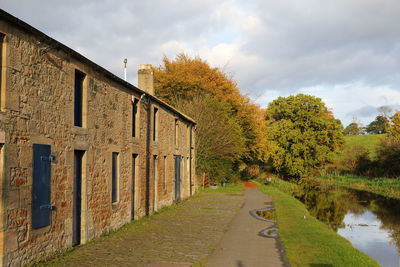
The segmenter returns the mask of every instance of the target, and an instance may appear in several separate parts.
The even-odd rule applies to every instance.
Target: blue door
[[[51,155],[51,145],[33,144],[33,173],[32,196],[32,228],[35,229],[50,225],[51,219],[51,211],[52,209],[50,195],[51,163],[55,158]]]
[[[181,161],[181,157],[180,155],[176,155],[174,156],[175,160],[175,201],[180,201],[181,199]]]

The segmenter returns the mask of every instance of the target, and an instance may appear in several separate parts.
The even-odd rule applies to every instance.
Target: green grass
[[[388,197],[400,199],[400,179],[390,178],[383,178],[381,177],[377,178],[373,178],[351,175],[325,175],[314,179],[318,180],[319,182],[324,183],[333,184],[345,187],[354,189],[367,191]]]
[[[378,145],[381,138],[385,136],[385,134],[376,134],[374,135],[361,135],[349,136],[345,136],[345,147],[350,147],[355,145],[359,145],[362,146],[368,150],[371,158],[375,158],[376,156],[376,151],[377,145]]]
[[[279,237],[283,244],[286,250],[286,256],[291,266],[379,266],[374,260],[362,252],[354,248],[351,243],[337,234],[327,226],[310,215],[305,207],[302,203],[291,196],[281,191],[272,185],[262,185],[258,183],[259,189],[273,198],[274,203],[278,220],[279,232]]]
[[[298,186],[297,184],[282,180],[282,179],[277,178],[273,177],[271,182],[270,184],[275,187],[282,191],[290,194],[298,190]]]

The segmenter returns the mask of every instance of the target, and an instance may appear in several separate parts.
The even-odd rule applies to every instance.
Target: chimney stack
[[[138,85],[139,89],[140,89],[151,95],[154,95],[154,87],[153,74],[152,65],[150,64],[141,64],[139,69],[138,72]]]

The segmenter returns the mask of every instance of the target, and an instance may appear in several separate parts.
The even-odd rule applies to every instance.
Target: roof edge
[[[94,69],[102,73],[112,80],[125,87],[140,94],[146,94],[151,100],[173,112],[177,114],[182,118],[196,125],[196,121],[170,105],[155,96],[151,95],[130,83],[117,76],[101,66],[92,61],[76,51],[60,42],[56,40],[37,29],[27,23],[12,15],[0,8],[0,19],[3,19],[11,23],[32,34],[37,36],[43,40],[40,41],[44,42],[50,46],[57,48],[74,57],[78,60],[88,65]]]

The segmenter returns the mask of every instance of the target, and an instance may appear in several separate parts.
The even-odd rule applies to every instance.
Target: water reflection
[[[354,246],[377,260],[383,266],[400,266],[400,200],[383,197],[372,193],[322,185],[314,182],[308,182],[300,186],[300,190],[294,193],[294,196],[305,204],[311,215],[330,226],[333,230],[350,241]]]

